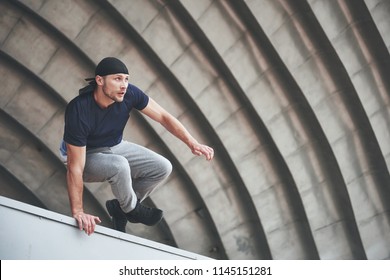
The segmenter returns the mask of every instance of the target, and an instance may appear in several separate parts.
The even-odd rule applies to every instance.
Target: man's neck
[[[94,99],[97,104],[100,108],[105,109],[107,108],[114,103],[116,102],[106,96],[105,95],[101,87],[97,86],[94,91],[93,94]]]

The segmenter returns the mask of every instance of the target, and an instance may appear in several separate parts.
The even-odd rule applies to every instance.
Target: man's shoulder
[[[86,113],[93,107],[91,105],[90,107],[91,101],[91,94],[83,94],[75,97],[67,104],[66,108],[66,112],[71,112],[73,113],[78,112],[79,114],[83,112]]]
[[[125,100],[133,102],[143,98],[146,94],[138,87],[133,84],[131,84],[129,83],[126,91]]]
[[[143,90],[142,90],[137,86],[133,84],[129,83],[128,82],[127,93],[131,92],[129,93],[136,94],[145,94]]]
[[[147,104],[149,100],[149,97],[139,88],[133,84],[129,83],[127,89],[126,96],[125,94],[125,99],[127,104],[130,104],[131,108],[135,108],[139,110],[141,110],[146,107]]]

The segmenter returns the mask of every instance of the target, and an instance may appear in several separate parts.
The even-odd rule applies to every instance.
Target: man
[[[127,222],[155,225],[162,219],[163,213],[160,209],[146,207],[142,203],[162,181],[168,177],[172,169],[172,165],[167,159],[148,149],[122,139],[124,129],[129,117],[130,111],[134,108],[164,126],[167,130],[186,144],[195,155],[199,156],[204,155],[208,161],[213,158],[214,152],[212,148],[198,143],[179,121],[134,85],[128,83],[129,76],[127,68],[123,62],[113,57],[106,57],[98,64],[95,70],[95,77],[88,86],[80,90],[80,95],[76,97],[68,104],[65,114],[65,123],[63,143],[61,147],[61,153],[66,158],[67,168],[67,181],[70,204],[73,217],[77,220],[80,229],[89,235],[94,232],[96,224],[101,222],[99,217],[84,212],[83,205],[83,182],[109,182],[115,198],[106,202],[106,207],[112,219],[114,229],[124,232]]]

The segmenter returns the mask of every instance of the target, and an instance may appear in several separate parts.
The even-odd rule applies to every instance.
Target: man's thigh
[[[86,157],[86,161],[83,176],[83,180],[86,182],[100,182],[107,181],[113,176],[118,173],[119,170],[123,170],[123,171],[128,173],[130,177],[130,172],[129,165],[126,159],[122,156],[118,155],[108,152],[97,152],[95,153],[88,153]]]

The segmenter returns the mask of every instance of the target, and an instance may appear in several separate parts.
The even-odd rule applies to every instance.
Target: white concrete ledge
[[[28,259],[43,260],[121,260],[134,259],[139,260],[168,259],[172,260],[191,259],[209,259],[200,255],[120,232],[101,226],[97,226],[94,234],[88,236],[78,229],[76,222],[73,218],[7,198],[0,196],[0,260],[24,260]]]

